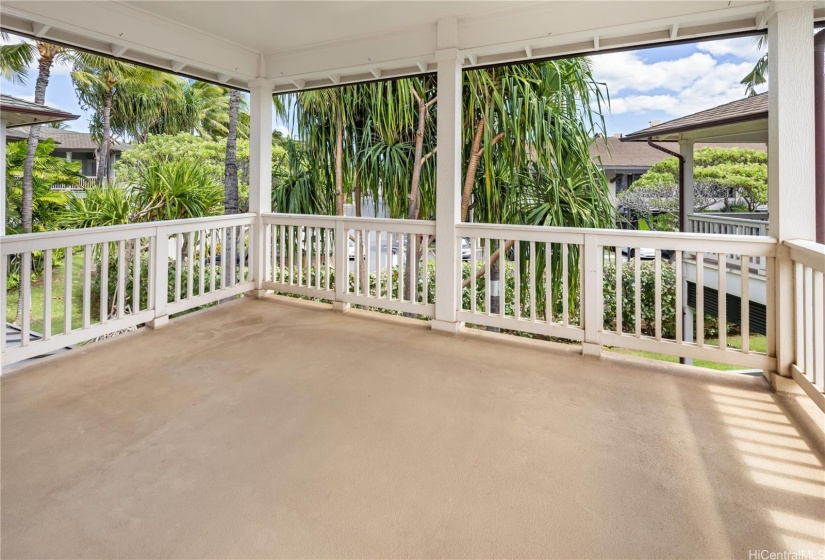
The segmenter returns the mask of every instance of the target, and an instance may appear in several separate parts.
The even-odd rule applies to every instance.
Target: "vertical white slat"
[[[552,275],[552,244],[548,242],[545,245],[545,303],[545,322],[549,324],[553,322],[553,302]]]
[[[426,234],[422,236],[422,242],[423,248],[422,255],[423,277],[423,286],[422,290],[423,296],[423,304],[427,306],[429,297],[429,271],[428,262],[429,240],[429,235]]]
[[[491,239],[487,238],[484,244],[484,253],[483,257],[485,269],[485,297],[484,310],[485,314],[490,315],[491,287],[491,281],[492,283],[490,260],[491,257],[490,248]]]
[[[294,226],[288,226],[288,249],[289,271],[289,285],[295,285],[295,271],[294,254],[295,250],[294,243]]]
[[[125,252],[125,240],[118,240],[118,267],[117,290],[117,318],[122,319],[125,314],[125,287],[126,265],[127,267]]]
[[[52,319],[52,280],[53,254],[51,249],[46,249],[44,255],[44,304],[43,327],[43,339],[47,340],[51,338]],[[5,309],[5,307],[0,307],[0,309]]]
[[[229,228],[230,230],[230,236],[229,259],[228,266],[229,264],[229,286],[234,286],[237,282],[236,270],[237,242],[237,228],[233,226]]]
[[[141,282],[140,278],[141,274],[141,238],[134,238],[133,270],[133,283],[132,306],[132,312],[136,313],[140,311],[140,298]]]
[[[214,293],[216,284],[216,271],[217,245],[219,241],[219,235],[218,230],[213,228],[214,229],[210,229],[210,254],[209,277],[209,291]]]
[[[520,286],[521,282],[520,273],[520,241],[516,240],[513,247],[514,253],[514,316],[517,321],[521,318],[521,293]]]
[[[617,334],[623,334],[623,316],[622,301],[623,266],[620,246],[614,247],[615,253],[615,292],[616,298],[615,305],[616,323],[615,330]]]
[[[278,281],[277,273],[278,263],[277,259],[278,257],[277,245],[278,241],[278,232],[279,226],[276,224],[271,224],[267,226],[269,241],[269,246],[268,250],[271,252],[267,266],[268,273],[267,277],[274,283]]]
[[[501,317],[506,317],[506,253],[505,249],[506,245],[506,240],[500,238],[498,246],[499,256],[498,262],[499,264],[499,313]]]
[[[682,314],[683,312],[683,300],[684,296],[683,291],[683,273],[682,250],[675,250],[675,273],[676,277],[675,294],[675,303],[676,307],[675,322],[675,339],[678,344],[682,344],[684,339]]]
[[[0,277],[5,284],[3,285],[8,286],[8,256],[0,254]],[[2,310],[4,323],[7,319],[6,315],[7,311],[7,291],[0,289],[0,310]],[[0,329],[0,352],[5,352],[6,348],[6,332],[5,325],[3,325],[4,328]]]
[[[662,272],[661,265],[661,249],[655,249],[654,272],[654,284],[655,306],[655,340],[662,340],[662,295],[661,276]]]
[[[776,260],[772,257],[763,258],[765,265],[766,291],[766,347],[768,356],[776,356],[776,311],[775,307],[776,295]]]
[[[695,257],[696,263],[696,280],[695,284],[696,304],[695,310],[696,320],[696,336],[695,338],[697,347],[704,347],[704,256],[704,252],[697,252]]]
[[[364,267],[365,269],[364,273],[366,286],[362,286],[363,295],[371,296],[371,282],[370,278],[371,262],[371,251],[372,231],[368,230],[362,230],[362,238],[364,239],[365,257]]]
[[[718,253],[718,345],[720,350],[727,350],[727,313],[726,306],[727,284],[726,280],[727,270],[727,255],[724,253]]]
[[[396,235],[394,232],[387,232],[387,246],[386,269],[385,267],[386,276],[385,287],[387,300],[392,300],[393,288],[392,268],[393,258],[393,247]]]
[[[814,354],[813,349],[813,307],[814,303],[813,298],[813,271],[811,267],[804,266],[804,278],[803,282],[804,294],[804,319],[803,330],[797,332],[796,336],[803,338],[804,342],[804,372],[806,377],[813,382],[814,376],[813,358]]]
[[[101,244],[100,281],[100,319],[101,323],[107,323],[109,319],[108,284],[109,262],[109,242],[105,242]]]
[[[378,299],[382,297],[381,261],[382,255],[381,244],[381,240],[383,232],[379,230],[375,232],[376,242],[376,261],[375,265],[376,287],[376,291],[375,295]]]
[[[82,314],[83,328],[86,329],[90,327],[91,323],[91,300],[92,270],[93,263],[92,256],[92,245],[88,244],[84,246],[84,259],[83,282],[83,305]]]
[[[406,269],[406,253],[405,249],[407,237],[406,233],[402,231],[398,236],[399,243],[398,258],[398,301],[404,301],[404,293]]]
[[[581,326],[586,323],[585,312],[588,307],[586,302],[587,292],[585,289],[585,269],[586,271],[585,260],[586,252],[584,243],[581,245],[577,245],[578,251],[578,260],[579,270],[578,281],[579,279],[577,292],[578,298],[578,320],[577,325]]]
[[[825,392],[825,287],[823,284],[823,273],[818,271],[814,271],[813,276],[813,331],[811,334],[811,339],[813,350],[813,377],[812,382],[817,389],[821,392]]]
[[[641,337],[642,330],[641,317],[641,259],[640,255],[641,251],[641,247],[634,247],[634,292],[635,312],[634,316],[635,332],[635,337]]]
[[[469,243],[470,241],[471,252],[469,276],[471,289],[470,292],[470,310],[473,314],[477,312],[477,282],[476,278],[477,262],[476,248],[477,238],[470,238]],[[459,301],[463,301],[462,297]]]
[[[198,242],[199,246],[198,251],[198,266],[199,270],[198,279],[198,295],[204,295],[206,274],[205,273],[205,242],[206,230],[198,230]]]
[[[181,269],[183,265],[183,258],[182,254],[183,238],[182,234],[178,233],[175,238],[175,280],[174,301],[178,303],[181,299]]]
[[[149,237],[148,244],[148,258],[147,291],[147,295],[148,309],[156,310],[155,301],[155,288],[156,262],[157,258],[156,254],[157,248],[157,233]]]
[[[536,303],[538,288],[538,284],[536,280],[536,268],[535,264],[536,256],[536,245],[535,241],[530,241],[529,248],[529,281],[528,285],[530,304],[530,322],[536,322]]]
[[[334,255],[334,246],[331,241],[331,228],[323,228],[325,242],[324,259],[324,289],[328,291],[330,290],[330,284],[329,280],[330,274],[330,257]],[[340,272],[344,274],[345,270]]]
[[[562,294],[563,299],[562,304],[562,324],[565,328],[569,326],[569,247],[567,243],[562,243]]]
[[[362,244],[362,231],[357,229],[351,231],[354,239],[355,252],[354,267],[354,293],[357,295],[361,294],[361,276],[362,260],[364,257],[361,252]],[[347,240],[347,252],[348,248],[350,230],[346,230]]]
[[[238,260],[240,282],[246,282],[248,279],[249,265],[248,252],[249,244],[251,241],[252,233],[250,225],[243,225],[238,228],[240,236],[239,235],[238,245],[240,249],[240,257]]]
[[[64,334],[69,334],[72,330],[72,247],[68,246],[64,252]]]
[[[315,238],[314,242],[315,246],[315,288],[321,290],[321,254],[324,247],[322,240],[325,230],[325,228],[315,228]]]
[[[30,250],[21,254],[22,258],[21,269],[19,281],[21,288],[19,296],[22,301],[20,304],[22,311],[21,347],[30,345],[31,307],[32,296],[31,293],[31,270],[32,256]]]
[[[298,248],[299,260],[299,272],[298,285],[301,286],[306,285],[308,288],[311,284],[309,263],[311,258],[311,228],[307,226],[299,228],[300,234],[300,244]]]
[[[193,296],[194,280],[194,231],[187,232],[187,279],[186,298],[190,300]]]
[[[749,317],[749,275],[748,268],[749,256],[741,254],[740,269],[741,286],[740,291],[740,325],[742,344],[741,352],[748,354],[750,350],[749,345],[750,324]]]

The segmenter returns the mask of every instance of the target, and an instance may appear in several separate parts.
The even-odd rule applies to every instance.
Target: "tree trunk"
[[[461,207],[461,221],[464,222],[468,221],[471,195],[477,169],[481,154],[480,148],[483,135],[484,125],[484,117],[482,117],[477,124],[476,130],[471,148],[462,194]]]
[[[226,146],[224,186],[225,190],[225,214],[239,214],[238,172],[237,157],[237,125],[240,102],[240,94],[238,90],[231,89],[229,93],[229,119]]]
[[[108,164],[110,151],[111,137],[111,112],[114,90],[110,88],[104,92],[103,100],[102,133],[103,137],[98,152],[98,161],[96,178],[99,184],[103,184],[108,175]]]
[[[40,135],[40,125],[31,125],[29,132],[27,150],[22,181],[22,199],[21,220],[24,233],[31,233],[33,224],[33,169],[35,157]],[[53,61],[53,56],[41,54],[38,64],[38,75],[35,88],[34,103],[44,106],[46,91],[50,77],[50,72]],[[25,296],[22,289],[23,283],[21,278],[18,288],[18,303],[14,321],[17,322],[22,313]],[[5,224],[1,224],[4,229]]]
[[[343,175],[343,116],[340,110],[336,118],[336,144],[335,167],[335,184],[336,206],[336,214],[340,216],[344,215]]]
[[[423,142],[427,116],[427,105],[424,100],[414,93],[418,106],[419,111],[415,142],[414,163],[408,207],[408,219],[414,220],[419,218],[420,204],[420,197],[419,188],[423,154]],[[417,295],[416,271],[420,258],[418,236],[413,234],[408,234],[406,269],[407,276],[404,286],[404,297],[411,302]],[[409,317],[415,314],[404,314]]]

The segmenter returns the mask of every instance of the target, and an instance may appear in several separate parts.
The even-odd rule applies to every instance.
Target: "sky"
[[[605,113],[608,134],[633,132],[647,127],[650,121],[666,121],[745,97],[745,89],[739,82],[753,67],[754,63],[764,52],[757,49],[755,37],[743,37],[732,39],[707,41],[696,43],[597,55],[591,56],[595,79],[606,84],[610,99],[609,110]],[[79,106],[69,75],[69,68],[64,65],[54,65],[46,97],[47,104],[82,116],[79,120],[68,122],[70,129],[84,132],[88,130],[88,113]],[[32,101],[36,71],[33,67],[26,85],[13,84],[0,78],[0,92]],[[274,118],[273,127],[288,135],[288,126]],[[21,40],[11,35],[8,42],[16,42]]]

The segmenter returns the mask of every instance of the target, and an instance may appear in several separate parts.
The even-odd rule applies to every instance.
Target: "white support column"
[[[684,185],[683,183],[685,207],[684,229],[680,223],[680,230],[684,232],[689,231],[689,225],[687,219],[688,216],[694,213],[695,203],[694,163],[694,141],[690,140],[680,140],[680,154],[684,160]]]
[[[6,121],[1,119],[0,120],[0,237],[5,236],[6,222],[5,210],[6,204]]]
[[[272,128],[273,102],[272,98],[273,82],[265,79],[257,79],[250,82],[250,164],[249,211],[258,215],[257,223],[253,229],[254,234],[251,240],[252,274],[256,288],[250,295],[258,297],[263,295],[262,285],[265,274],[265,234],[260,215],[272,211],[271,195],[272,189]]]
[[[458,333],[464,324],[457,322],[458,295],[461,260],[456,235],[456,227],[460,220],[462,116],[462,59],[457,48],[457,27],[454,19],[439,22],[439,50],[436,54],[438,98],[437,125],[438,152],[437,159],[436,214],[436,288],[435,316],[432,322],[432,329]]]
[[[769,78],[769,96],[768,189],[770,220],[769,234],[781,241],[792,239],[815,239],[815,186],[813,35],[813,3],[777,3],[768,21]],[[778,252],[776,276],[776,342],[777,370],[780,375],[789,376],[794,356],[794,294],[793,267],[784,249],[781,245]]]

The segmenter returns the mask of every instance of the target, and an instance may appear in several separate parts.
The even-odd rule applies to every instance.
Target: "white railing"
[[[740,217],[733,217],[729,215],[721,215],[709,213],[688,214],[689,228],[690,233],[702,233],[722,235],[737,235],[768,236],[768,222],[765,218],[764,220]]]
[[[240,255],[247,256],[255,215],[237,215],[9,236],[2,239],[0,266],[0,308],[6,313],[9,281],[16,276],[23,304],[20,308],[21,337],[19,346],[6,346],[5,327],[0,335],[0,349],[3,364],[8,364],[97,338],[248,291],[255,287]],[[32,268],[42,270],[42,276],[32,281]],[[39,336],[32,336],[35,323],[41,332]]]
[[[718,328],[718,339],[713,345],[705,340],[705,274],[695,274],[696,322],[686,330],[681,319],[681,310],[686,301],[687,263],[694,262],[697,270],[703,271],[705,257],[712,259],[717,270],[715,288],[718,292],[716,320],[719,325],[728,325],[727,297],[732,277],[737,283],[742,302],[749,302],[751,275],[728,266],[731,255],[737,258],[764,257],[768,272],[768,282],[772,282],[776,245],[773,239],[742,236],[719,236],[608,230],[465,224],[457,228],[458,242],[467,237],[472,248],[469,263],[458,274],[464,290],[457,318],[467,323],[576,340],[583,342],[767,369],[775,368],[773,316],[773,300],[767,300],[767,352],[756,352],[750,346],[749,304],[740,305],[741,344],[735,347],[729,343],[726,328]],[[653,257],[648,265],[630,255],[644,256],[650,250]],[[505,259],[495,260],[503,246]],[[621,274],[617,274],[617,263],[621,263]]]
[[[50,189],[54,191],[84,192],[86,189],[95,187],[100,185],[100,184],[95,177],[90,177],[80,176],[77,184],[71,184],[57,183],[52,185]]]
[[[435,222],[424,221],[278,214],[266,214],[262,216],[266,261],[263,288],[277,292],[318,298],[343,303],[432,317],[434,310],[431,286],[435,262],[430,242],[435,233]]]
[[[795,360],[791,367],[792,376],[817,404],[825,412],[825,333],[825,288],[822,283],[825,273],[825,246],[812,241],[794,240],[785,242],[794,265],[795,295],[794,313],[795,323]]]

